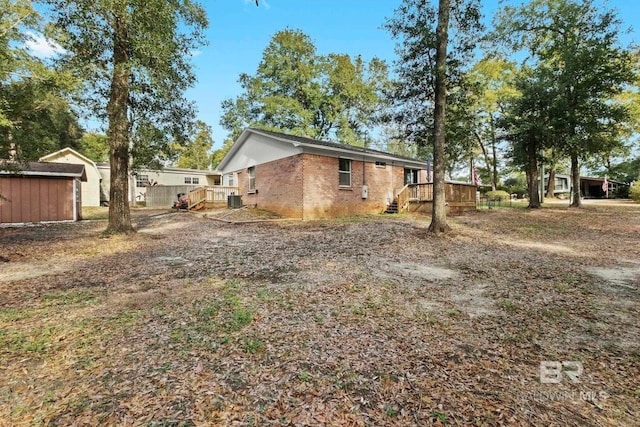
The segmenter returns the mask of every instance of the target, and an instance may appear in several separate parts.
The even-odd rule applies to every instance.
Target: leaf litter
[[[440,239],[427,234],[428,218],[387,216],[306,222],[269,222],[257,214],[258,222],[227,223],[184,213],[137,218],[138,233],[132,237],[101,239],[102,222],[0,229],[1,268],[13,275],[0,281],[0,425],[310,425],[634,425],[640,412],[640,368],[638,276],[628,271],[640,257],[640,208],[590,207],[579,211],[563,209],[481,211],[452,219],[453,233]],[[579,361],[584,368],[577,384],[564,372],[559,383],[540,382],[540,363],[544,361]],[[241,221],[251,221],[252,210],[242,211]]]

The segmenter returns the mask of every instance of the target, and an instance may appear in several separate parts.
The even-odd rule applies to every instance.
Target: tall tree
[[[73,89],[73,79],[64,73],[57,72],[50,67],[46,60],[38,57],[28,47],[36,37],[47,40],[42,34],[43,29],[41,17],[32,6],[31,1],[21,0],[0,0],[0,158],[12,157],[18,160],[34,160],[45,154],[63,147],[76,147],[82,131],[67,99],[69,94]]]
[[[508,40],[513,51],[525,51],[531,59],[533,68],[544,67],[549,70],[545,83],[547,87],[546,94],[551,102],[551,124],[556,135],[553,141],[560,153],[569,157],[571,161],[572,191],[572,206],[581,207],[580,180],[580,163],[593,153],[606,149],[611,149],[620,143],[618,124],[628,119],[628,111],[621,105],[611,100],[633,81],[630,52],[619,42],[620,22],[613,10],[600,10],[593,0],[535,0],[517,7],[507,6],[496,17],[496,39]]]
[[[24,44],[28,37],[28,32],[38,28],[40,21],[39,16],[32,6],[30,1],[22,0],[13,1],[9,0],[0,0],[0,85],[3,87],[22,77],[30,75],[30,64],[33,59],[26,49]],[[7,115],[9,108],[9,103],[3,95],[0,99],[0,125],[5,131],[12,126],[12,121]]]
[[[439,0],[436,8],[431,0],[404,0],[387,22],[386,27],[398,42],[396,50],[400,58],[396,64],[398,78],[394,98],[397,104],[395,117],[406,131],[404,136],[419,147],[418,152],[423,153],[427,145],[431,141],[434,158],[434,207],[430,229],[437,233],[447,230],[444,194],[444,182],[448,137],[454,135],[446,128],[455,129],[460,120],[446,120],[445,115],[447,104],[447,93],[451,94],[456,103],[449,103],[460,107],[449,110],[464,113],[466,90],[464,76],[465,64],[469,63],[482,27],[479,22],[479,2],[475,0]],[[451,49],[447,49],[451,38]],[[465,138],[469,141],[470,133]]]
[[[540,208],[541,202],[538,183],[540,179],[538,167],[544,148],[550,146],[550,142],[553,138],[553,129],[551,122],[550,92],[543,68],[532,70],[525,67],[519,74],[514,86],[516,90],[504,111],[498,120],[497,125],[505,129],[506,133],[504,138],[511,142],[511,157],[513,164],[526,172],[527,185],[529,200],[529,208]]]
[[[515,96],[514,79],[516,75],[516,67],[514,63],[503,59],[487,57],[477,62],[469,73],[469,77],[475,97],[474,108],[475,124],[473,132],[483,156],[492,190],[496,190],[499,182],[498,167],[499,160],[498,155],[500,140],[499,131],[496,124],[498,119],[504,112],[506,103]]]
[[[55,73],[50,71],[45,72],[50,77],[44,77],[45,71],[39,73],[38,77],[33,76],[8,83],[0,86],[0,96],[8,107],[3,116],[10,122],[7,126],[0,126],[4,130],[0,148],[0,156],[5,158],[10,151],[14,152],[18,160],[33,160],[64,147],[78,148],[79,142],[83,132],[78,120],[66,98],[66,92],[56,81]]]
[[[147,159],[150,151],[159,152],[152,137],[170,134],[173,140],[185,141],[194,114],[193,107],[184,97],[184,92],[195,80],[189,61],[192,52],[204,42],[203,30],[207,27],[206,14],[200,5],[190,0],[45,0],[61,34],[60,42],[67,52],[60,62],[84,80],[84,101],[95,116],[108,122],[107,133],[110,146],[110,168],[111,178],[108,233],[125,233],[133,231],[128,201],[130,158]],[[169,143],[170,138],[162,137],[159,142],[164,146]]]
[[[239,79],[244,92],[235,99],[225,100],[222,105],[223,113],[221,123],[230,133],[230,138],[235,139],[246,127],[258,127],[321,139],[336,139],[342,142],[359,145],[364,145],[377,123],[378,113],[383,100],[382,93],[388,84],[387,68],[385,63],[375,58],[367,63],[360,57],[352,58],[348,55],[340,54],[318,55],[310,37],[298,30],[285,29],[275,34],[264,51],[255,75],[242,74]]]
[[[186,168],[206,170],[212,165],[212,157],[210,153],[214,142],[211,136],[211,127],[200,121],[196,121],[195,133],[185,146],[181,147],[177,167],[182,168]]]
[[[109,157],[109,144],[106,135],[96,133],[92,132],[88,132],[83,135],[79,143],[78,151],[95,162],[106,162]]]
[[[437,234],[448,231],[449,227],[446,220],[445,179],[445,160],[444,156],[445,144],[445,117],[447,85],[446,80],[446,61],[448,38],[448,31],[450,8],[450,0],[439,0],[438,21],[436,32],[436,64],[434,115],[434,141],[433,146],[434,160],[433,201],[432,218],[429,230]]]

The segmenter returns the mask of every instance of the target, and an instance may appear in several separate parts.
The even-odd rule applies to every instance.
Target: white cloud
[[[37,57],[44,59],[50,58],[65,52],[65,50],[58,44],[54,41],[47,38],[41,34],[37,34],[29,31],[27,40],[25,42],[25,48]]]

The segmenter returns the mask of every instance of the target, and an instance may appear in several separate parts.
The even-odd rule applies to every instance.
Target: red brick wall
[[[255,166],[255,186],[257,191],[252,194],[249,189],[249,175],[248,170],[238,171],[238,183],[242,197],[243,204],[261,209],[267,210],[289,218],[303,218],[303,203],[302,155],[297,155]]]
[[[368,162],[364,164],[364,180],[368,188],[368,198],[362,199],[363,173],[363,160],[352,159],[351,186],[343,189],[339,185],[339,158],[308,154],[302,154],[255,166],[256,193],[249,192],[249,175],[248,170],[237,171],[238,177],[238,185],[245,205],[274,212],[286,217],[295,218],[312,219],[381,213],[404,185],[404,167],[387,164],[384,168]],[[422,183],[426,180],[426,175],[421,170],[420,177]]]
[[[395,192],[403,187],[403,168],[387,164],[386,167],[378,167],[373,163],[364,163],[364,177],[362,160],[352,159],[351,166],[351,187],[342,189],[339,185],[339,158],[304,154],[304,219],[309,219],[380,213],[386,208],[390,198],[393,199]],[[363,178],[368,187],[368,197],[363,200],[362,195]]]

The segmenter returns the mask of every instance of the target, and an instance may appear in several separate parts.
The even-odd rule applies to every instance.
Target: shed
[[[82,203],[83,207],[96,207],[101,205],[101,176],[98,170],[96,163],[87,157],[70,148],[64,148],[60,150],[42,157],[38,160],[41,162],[63,163],[72,164],[80,164],[85,166],[85,173],[88,178],[81,183]]]
[[[76,221],[81,219],[81,182],[86,182],[87,178],[84,165],[80,164],[52,163],[37,162],[19,163],[5,161],[0,163],[0,223],[30,223],[48,221]]]

